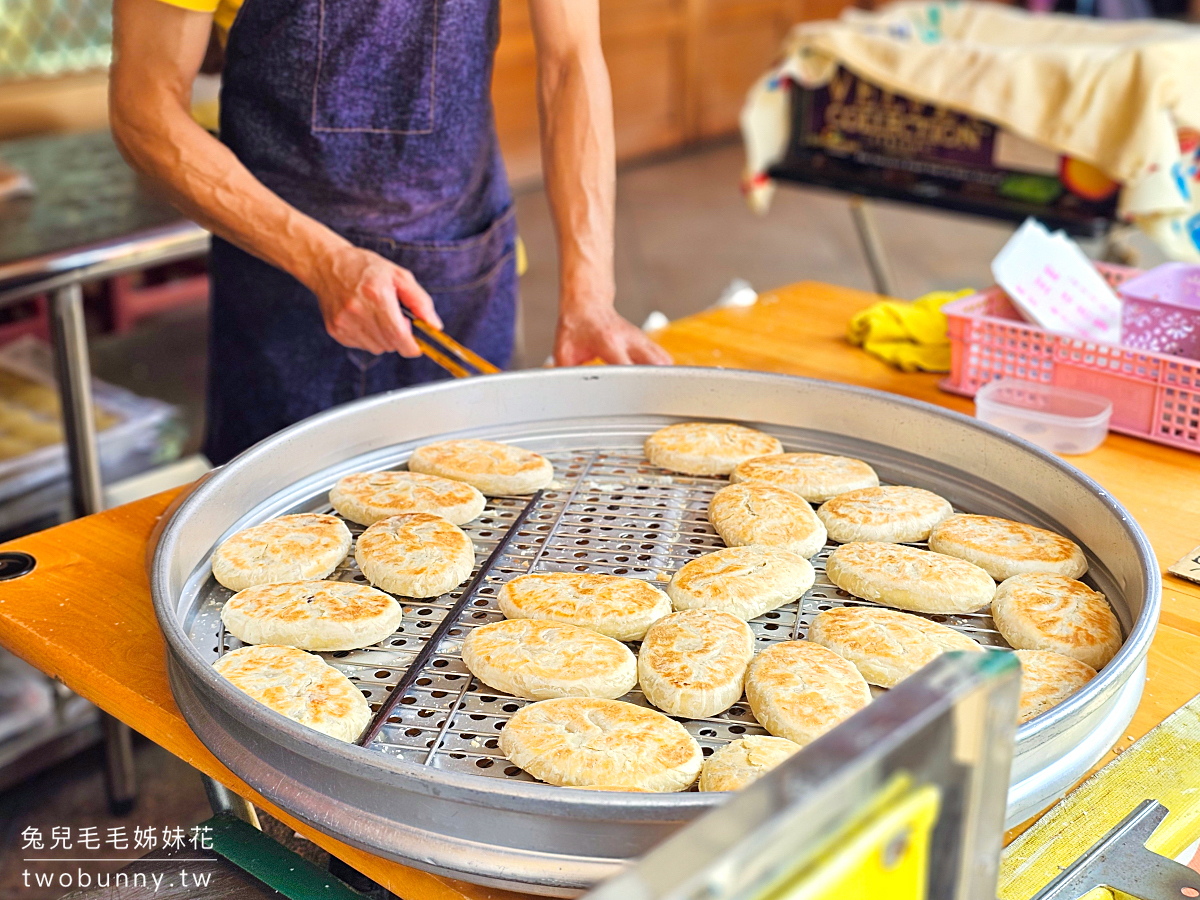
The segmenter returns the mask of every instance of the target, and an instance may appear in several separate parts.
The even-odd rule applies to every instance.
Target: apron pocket
[[[448,334],[502,368],[508,364],[512,352],[517,295],[516,254],[516,223],[512,207],[482,232],[466,239],[415,243],[395,241],[382,236],[348,232],[347,237],[357,245],[374,251],[412,272],[432,298]],[[426,359],[420,366],[430,370],[424,380],[445,375]]]
[[[437,44],[440,0],[357,0],[353,3],[319,0],[317,63],[313,94],[311,127],[313,132],[357,132],[403,134],[429,134],[434,129]]]
[[[384,236],[348,231],[345,236],[354,244],[374,251],[411,272],[429,294],[451,293],[477,285],[481,281],[488,280],[505,257],[515,254],[516,242],[515,210],[511,206],[483,231],[467,238],[446,241],[402,242]]]

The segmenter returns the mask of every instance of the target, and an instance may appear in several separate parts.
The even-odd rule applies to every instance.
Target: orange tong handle
[[[401,305],[402,312],[412,324],[414,337],[422,351],[432,360],[458,378],[469,377],[474,374],[469,367],[473,367],[480,374],[493,374],[501,372],[499,368],[444,333],[418,318]]]

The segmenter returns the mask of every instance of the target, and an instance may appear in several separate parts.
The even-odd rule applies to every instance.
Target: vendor
[[[512,197],[499,151],[490,96],[493,58],[499,35],[499,0],[247,0],[174,0],[115,0],[111,119],[114,137],[132,166],[160,183],[183,212],[213,232],[207,456],[219,465],[265,436],[321,410],[361,396],[437,378],[444,374],[419,352],[399,303],[501,367],[512,355],[516,300],[515,227]],[[576,365],[598,357],[612,363],[669,363],[669,356],[614,310],[613,235],[614,145],[610,86],[599,36],[598,0],[528,0],[537,50],[544,175],[560,245],[560,304],[554,351],[556,364]],[[228,30],[222,83],[220,142],[190,117],[191,86],[204,57],[214,19]]]

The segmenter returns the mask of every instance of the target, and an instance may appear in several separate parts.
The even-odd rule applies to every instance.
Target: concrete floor
[[[742,153],[736,144],[723,144],[623,168],[619,178],[616,259],[619,310],[638,325],[654,310],[675,318],[702,310],[713,303],[732,277],[746,278],[760,291],[799,280],[820,280],[869,289],[870,283],[844,198],[815,190],[780,188],[769,215],[758,218],[747,209],[737,189]],[[189,449],[197,448],[202,427],[206,318],[204,308],[177,310],[146,323],[125,336],[96,339],[93,352],[96,375],[141,393],[161,397],[181,406],[193,433]],[[878,219],[902,296],[914,297],[929,290],[989,284],[989,261],[1011,233],[1009,226],[890,205],[879,205]],[[21,830],[29,825],[107,828],[110,823],[104,801],[99,754],[91,751],[0,797],[0,900],[42,900],[64,892],[37,893],[21,885]],[[545,195],[538,189],[519,194],[516,213],[531,263],[521,285],[524,314],[524,349],[520,365],[539,366],[552,349],[557,290],[554,240]],[[125,825],[187,826],[207,818],[208,810],[197,774],[161,750],[142,741],[137,751],[143,798]]]
[[[733,277],[745,278],[759,291],[802,280],[819,280],[870,290],[871,283],[844,196],[814,189],[780,187],[769,214],[759,217],[750,211],[737,187],[743,160],[740,144],[723,143],[685,154],[626,166],[620,174],[617,197],[616,254],[617,309],[638,325],[654,310],[674,319],[709,307]],[[876,216],[894,267],[899,295],[912,298],[930,290],[990,284],[989,262],[1013,231],[1009,226],[880,203]],[[544,192],[535,189],[517,197],[517,220],[529,254],[529,268],[521,283],[527,365],[540,365],[552,348],[557,291],[557,265],[549,210]]]

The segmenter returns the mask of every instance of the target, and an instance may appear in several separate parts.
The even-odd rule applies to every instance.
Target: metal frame
[[[375,713],[372,722],[355,743],[418,764],[487,777],[533,781],[526,773],[506,762],[498,747],[497,731],[527,701],[503,695],[473,681],[461,657],[461,645],[469,630],[504,618],[495,602],[500,585],[517,575],[534,571],[593,571],[658,581],[688,561],[724,546],[705,515],[713,495],[728,482],[723,479],[671,475],[650,465],[643,456],[638,435],[629,447],[547,453],[563,485],[531,497],[492,498],[480,519],[463,526],[483,560],[467,587],[425,601],[401,598],[408,622],[387,639],[361,651],[340,651],[329,655],[330,661],[361,689]],[[803,637],[814,615],[839,606],[871,606],[832,585],[825,572],[826,558],[835,545],[829,543],[813,559],[817,581],[800,599],[757,618],[750,624],[759,646]],[[242,645],[224,630],[219,611],[233,593],[211,580],[204,589],[189,630],[196,647],[215,658]],[[765,733],[743,702],[724,713],[704,719],[683,720],[706,754],[743,735]],[[1007,647],[987,612],[934,617],[988,646]],[[348,556],[331,577],[348,582],[366,582],[353,558]],[[299,504],[294,510],[335,514],[322,492],[310,503]],[[652,706],[636,689],[623,699]],[[363,527],[346,520],[352,535]]]
[[[874,206],[871,200],[861,195],[850,193],[848,200],[849,209],[873,284],[875,292],[886,297],[898,297],[895,277],[890,260],[875,218]],[[1129,266],[1137,265],[1137,251],[1128,245],[1127,238],[1131,231],[1131,226],[1115,224],[1103,233],[1099,251],[1099,259]]]
[[[50,294],[50,319],[71,487],[71,508],[76,518],[99,512],[105,508],[91,386],[91,372],[82,299],[82,283],[204,254],[209,246],[209,234],[194,223],[183,221],[176,225],[84,250],[35,258],[0,266],[0,308],[43,293]],[[136,799],[136,773],[132,752],[132,734],[128,726],[101,712],[101,731],[104,743],[106,784],[110,806],[117,812],[130,810]]]
[[[936,488],[961,508],[1020,518],[1071,536],[1087,549],[1095,582],[1110,596],[1129,636],[1122,650],[1094,681],[1059,707],[1020,727],[1008,814],[1021,819],[1063,791],[1105,752],[1128,721],[1142,690],[1144,660],[1159,612],[1159,572],[1152,550],[1133,520],[1100,486],[1062,461],[1006,433],[941,408],[874,391],[787,376],[705,369],[631,367],[524,372],[433,385],[382,395],[331,410],[269,438],[209,478],[179,508],[162,534],[151,573],[155,608],[168,643],[171,683],[181,710],[199,736],[224,763],[279,806],[344,841],[420,867],[486,883],[560,895],[594,884],[722,798],[694,793],[659,796],[572,791],[426,766],[417,760],[344,744],[304,728],[247,699],[210,669],[218,649],[193,643],[192,631],[209,577],[207,559],[223,535],[262,519],[311,504],[345,473],[402,464],[412,447],[436,436],[486,436],[549,452],[570,447],[630,448],[649,430],[681,417],[731,419],[761,424],[790,446],[861,455],[875,465],[883,479]],[[585,460],[568,481],[587,482]]]
[[[848,202],[851,215],[872,279],[876,293],[888,297],[896,297],[895,278],[874,215],[874,211],[869,201],[858,195],[851,195]]]
[[[799,884],[789,883],[804,869],[816,869],[822,856],[841,842],[842,832],[898,783],[939,788],[940,807],[927,862],[929,896],[944,900],[995,898],[1004,825],[1004,784],[1008,777],[1019,692],[1019,669],[1013,658],[954,652],[941,657],[879,699],[851,721],[830,731],[710,813],[655,848],[634,866],[588,894],[586,900],[744,900],[788,896]]]
[[[1200,894],[1200,873],[1170,858],[1150,850],[1145,845],[1168,814],[1168,809],[1156,800],[1147,798],[1074,862],[1040,890],[1031,900],[1077,900],[1097,888],[1108,888],[1120,896],[1128,896],[1149,900],[1173,900]]]
[[[51,326],[72,490],[72,508],[77,517],[103,510],[103,494],[91,388],[91,372],[82,302],[81,284],[153,266],[202,255],[208,251],[210,236],[200,226],[187,222],[79,251],[34,258],[0,266],[0,308],[48,292],[51,300]]]

